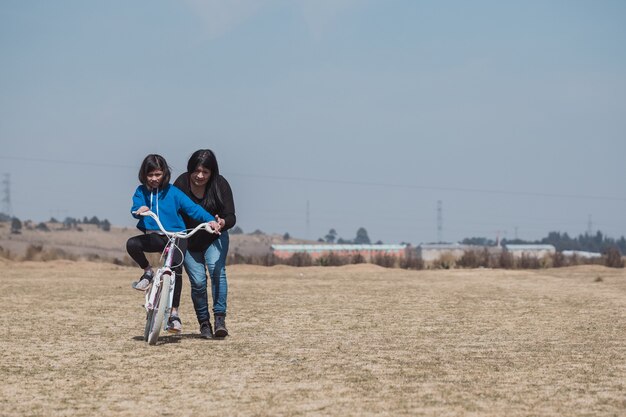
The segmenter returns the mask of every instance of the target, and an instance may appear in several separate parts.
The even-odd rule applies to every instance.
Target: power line
[[[528,191],[511,191],[488,189],[457,187],[451,187],[380,182],[355,181],[351,180],[332,179],[280,176],[230,172],[226,171],[224,174],[235,177],[255,178],[273,180],[303,182],[334,184],[353,185],[371,187],[396,188],[405,189],[438,191],[472,193],[500,195],[553,198],[592,200],[619,201],[626,201],[626,197],[574,194],[547,193]],[[6,156],[0,156],[0,159],[50,163],[66,165],[96,166],[135,169],[138,167],[128,165],[108,163],[45,159],[41,158],[30,158]]]
[[[85,162],[81,161],[61,160],[38,158],[15,157],[13,156],[0,156],[0,159],[12,160],[32,162],[36,162],[51,163],[65,165],[95,166],[106,167],[129,168],[135,169],[138,167],[119,164],[107,163],[95,162],[89,161]]]
[[[3,188],[3,196],[2,200],[3,204],[3,213],[9,216],[12,216],[12,208],[10,194],[11,183],[10,182],[10,174],[5,172],[4,177],[2,182]]]
[[[438,242],[441,243],[443,242],[443,214],[442,201],[438,199],[437,204],[437,228]]]

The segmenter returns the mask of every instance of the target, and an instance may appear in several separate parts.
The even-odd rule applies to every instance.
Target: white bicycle
[[[189,231],[173,232],[166,231],[160,221],[156,214],[151,211],[146,211],[139,214],[144,216],[148,216],[154,219],[160,229],[168,238],[168,242],[165,247],[161,256],[164,260],[162,266],[157,270],[150,287],[146,291],[145,299],[146,321],[144,332],[144,341],[146,341],[151,345],[156,344],[161,330],[167,328],[172,306],[175,283],[175,277],[173,269],[179,265],[172,266],[174,251],[180,250],[176,244],[177,239],[185,239],[190,237],[199,230],[205,230],[211,233],[217,233],[209,227],[209,223],[201,223],[193,229]]]

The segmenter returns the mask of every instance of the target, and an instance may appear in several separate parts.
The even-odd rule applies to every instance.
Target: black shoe
[[[211,325],[209,320],[202,322],[200,325],[200,331],[201,337],[205,338],[206,339],[212,339],[213,337],[213,331]]]
[[[214,332],[215,337],[224,337],[228,336],[228,332],[225,325],[225,316],[223,315],[216,315],[215,318],[215,334]]]

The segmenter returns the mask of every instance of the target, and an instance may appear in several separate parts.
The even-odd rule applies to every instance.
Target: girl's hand
[[[149,209],[147,206],[141,206],[141,207],[136,210],[137,211],[132,211],[132,214],[135,215],[140,215],[145,212],[150,210]]]

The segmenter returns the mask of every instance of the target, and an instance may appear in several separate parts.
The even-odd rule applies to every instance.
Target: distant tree
[[[20,234],[21,232],[22,227],[22,223],[17,217],[13,217],[11,221],[11,233],[14,234]]]
[[[352,242],[348,240],[344,240],[344,239],[340,237],[337,241],[338,244],[348,244],[352,243]]]
[[[76,228],[78,223],[78,220],[74,218],[70,217],[66,217],[63,222],[63,227],[66,229]]]
[[[320,238],[318,238],[317,242],[322,243],[326,242],[325,241],[324,239]]]
[[[470,238],[466,238],[461,241],[462,244],[470,245],[485,246],[494,246],[495,242],[493,240],[483,237],[474,237]]]
[[[84,224],[89,224],[89,219],[85,216],[84,215],[82,222]]]
[[[367,232],[365,228],[361,227],[357,231],[354,241],[355,244],[369,244],[371,243]]]
[[[111,230],[111,226],[110,222],[106,219],[104,219],[100,224],[99,226],[103,231],[108,232]]]
[[[50,230],[46,224],[42,222],[41,222],[34,228],[37,230],[48,232],[50,231]]]
[[[325,237],[325,240],[326,242],[331,244],[335,242],[337,234],[336,230],[333,228],[331,228],[328,233]]]
[[[374,244],[378,245],[382,245],[383,244],[382,240],[379,240]]]
[[[287,241],[290,240],[290,234],[286,232],[283,236],[283,240]]]
[[[616,243],[621,253],[626,253],[626,240],[623,235]]]
[[[7,222],[12,220],[12,217],[7,214],[0,212],[0,222]]]
[[[256,229],[255,231],[250,234],[255,235],[263,235],[266,234],[259,229]]]
[[[239,234],[243,234],[244,233],[240,226],[235,226],[234,228],[230,229],[229,233],[235,235]]]
[[[60,222],[54,217],[51,217],[49,221],[49,223],[52,223],[55,224]]]
[[[88,223],[91,224],[99,226],[100,225],[100,221],[97,216],[94,216],[90,219],[89,219]]]

